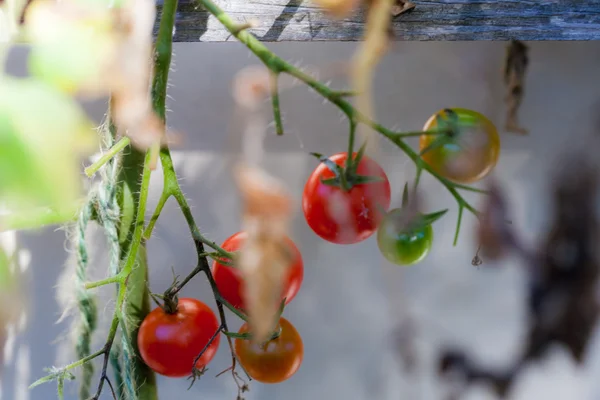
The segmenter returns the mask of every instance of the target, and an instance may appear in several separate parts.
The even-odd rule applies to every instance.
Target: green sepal
[[[367,142],[365,141],[361,146],[358,151],[356,156],[352,162],[351,167],[349,171],[349,176],[355,175],[359,164],[364,156],[364,154],[366,150]]]
[[[423,226],[431,225],[447,213],[448,209],[438,211],[421,216],[420,221],[422,221]]]
[[[337,187],[340,187],[341,183],[339,178],[328,178],[326,179],[321,179],[321,183],[325,184],[326,185]]]
[[[401,204],[402,208],[406,207],[408,204],[408,183],[405,183],[404,190],[403,188],[402,202]]]
[[[385,180],[384,178],[377,176],[354,175],[350,178],[349,182],[350,184],[355,185],[373,183],[381,182]]]
[[[328,168],[331,172],[335,174],[336,177],[339,177],[342,173],[343,172],[341,167],[334,162],[332,161],[328,158],[323,156],[322,154],[318,153],[311,152],[310,154],[316,158]]]

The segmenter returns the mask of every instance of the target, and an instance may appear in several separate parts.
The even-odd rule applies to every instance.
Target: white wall
[[[376,399],[441,400],[440,386],[435,383],[432,369],[436,345],[453,342],[472,349],[482,360],[500,365],[510,362],[519,350],[519,338],[524,332],[524,284],[522,272],[515,260],[476,269],[469,264],[475,250],[471,235],[474,218],[467,213],[458,246],[452,246],[457,206],[450,195],[428,175],[422,182],[428,209],[450,208],[450,212],[435,227],[435,243],[431,254],[419,265],[408,268],[393,267],[380,256],[374,238],[354,246],[336,246],[317,239],[298,212],[294,220],[293,237],[302,252],[306,268],[305,282],[298,296],[286,310],[286,316],[301,332],[305,346],[305,359],[299,372],[287,382],[271,386],[253,383],[247,399]],[[509,190],[514,224],[532,241],[537,239],[547,221],[546,174],[561,150],[578,143],[594,131],[600,88],[597,84],[600,43],[532,43],[526,100],[522,106],[522,123],[532,132],[525,138],[502,132],[502,151],[496,174]],[[247,50],[237,43],[176,44],[171,82],[168,123],[185,134],[185,146],[176,152],[176,165],[202,231],[219,243],[239,228],[239,202],[227,169],[237,145],[231,143],[237,135],[229,87],[232,76],[244,65],[257,63]],[[398,43],[379,69],[376,84],[377,118],[387,126],[403,130],[418,130],[431,114],[442,107],[470,107],[487,115],[502,129],[504,114],[501,74],[505,43]],[[32,302],[26,331],[14,341],[14,354],[4,372],[1,399],[54,399],[56,386],[48,384],[27,392],[21,388],[44,374],[42,368],[73,361],[72,347],[53,344],[68,330],[68,324],[54,324],[61,312],[55,298],[55,286],[66,259],[64,230],[49,230],[20,236],[20,243],[31,251],[30,284]],[[316,162],[307,152],[331,153],[345,150],[346,123],[342,123],[338,111],[300,85],[281,94],[286,134],[280,138],[271,133],[267,141],[266,167],[286,180],[299,200],[304,182]],[[513,399],[578,400],[599,399],[600,388],[593,374],[600,372],[600,348],[595,344],[584,372],[576,372],[566,353],[557,350],[545,364],[531,368],[516,387]],[[171,265],[183,276],[194,266],[194,251],[181,215],[173,204],[169,203],[149,244],[152,289],[160,292],[171,282]],[[213,374],[229,366],[227,348],[224,340],[209,373],[188,392],[186,380],[159,379],[161,399],[235,399],[235,387],[228,375],[215,379]],[[396,360],[389,334],[408,309],[422,317],[418,339],[422,372],[416,377],[405,377]],[[302,66],[310,65],[323,70],[351,57],[354,43],[282,43],[270,46],[282,56]],[[386,145],[381,162],[393,186],[393,205],[397,206],[404,181],[413,178],[413,164],[395,148]],[[213,306],[208,284],[200,277],[185,288],[184,295],[196,296]],[[23,51],[16,51],[9,61],[9,71],[23,73]],[[106,255],[99,249],[95,256],[98,277],[104,276]],[[471,400],[494,398],[482,387],[468,393]],[[161,179],[159,171],[153,175],[153,204],[159,191]],[[115,302],[101,302],[102,315],[109,319]],[[76,385],[69,382],[67,399],[76,399]],[[92,113],[100,118],[104,105],[90,105]],[[105,332],[99,331],[97,346],[102,344]],[[333,83],[343,87],[344,80],[336,77]],[[240,324],[231,316],[231,323],[235,329]],[[468,196],[477,205],[481,198]],[[113,291],[103,292],[108,300]]]

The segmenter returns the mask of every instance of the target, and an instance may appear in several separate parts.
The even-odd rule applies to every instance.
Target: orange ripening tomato
[[[282,382],[288,379],[297,372],[302,362],[304,353],[303,343],[300,335],[293,325],[284,318],[280,318],[279,325],[280,329],[280,336],[267,342],[266,344],[253,344],[251,340],[240,339],[236,339],[235,344],[235,352],[241,364],[250,376],[255,380],[264,383],[274,384]],[[249,332],[248,324],[244,324],[240,329],[238,333],[243,334]]]
[[[420,152],[424,152],[429,146],[431,149],[422,154],[422,159],[434,169],[440,175],[456,183],[467,184],[475,182],[482,179],[490,173],[496,165],[499,157],[500,149],[500,139],[496,128],[492,122],[482,114],[471,110],[460,108],[440,110],[430,117],[423,129],[428,130],[448,128],[450,132],[448,135],[425,134],[420,136]],[[434,141],[444,140],[443,144],[431,148]]]

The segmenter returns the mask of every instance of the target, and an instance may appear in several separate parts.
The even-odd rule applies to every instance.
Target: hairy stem
[[[85,174],[89,177],[91,177],[104,165],[117,154],[130,144],[130,139],[127,137],[123,137],[115,144],[95,162],[84,170]]]

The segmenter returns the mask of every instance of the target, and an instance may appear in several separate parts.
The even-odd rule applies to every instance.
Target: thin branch
[[[130,144],[130,139],[126,136],[122,138],[115,144],[95,162],[84,170],[86,175],[91,178],[99,169],[109,161],[117,154]]]
[[[79,367],[92,360],[104,354],[104,350],[100,350],[100,351],[93,353],[88,356],[70,364],[59,369],[54,372],[39,379],[30,385],[29,390],[44,383],[52,381],[56,379],[60,376],[73,369]]]
[[[192,367],[194,370],[196,367],[196,365],[199,360],[213,342],[223,329],[223,325],[222,323],[211,337],[207,343],[197,356],[195,358],[193,362]]]
[[[171,196],[171,193],[164,191],[163,192],[160,197],[154,212],[143,234],[143,239],[148,240],[151,236],[156,223],[166,203]]]
[[[474,187],[466,185],[459,184],[457,183],[453,183],[453,186],[456,188],[460,189],[474,192],[482,194],[489,194],[489,191],[487,190]]]
[[[464,207],[461,205],[460,207],[459,205],[458,211],[457,224],[454,239],[453,244],[456,245],[458,240],[461,224]]]
[[[123,279],[125,275],[121,273],[117,274],[117,275],[100,280],[92,282],[87,283],[83,286],[87,289],[97,288],[98,287],[113,283],[119,283],[123,282]]]
[[[274,71],[271,75],[271,95],[272,105],[274,117],[274,121],[277,135],[281,136],[284,132],[281,114],[280,108],[279,91],[279,73],[274,73]]]

